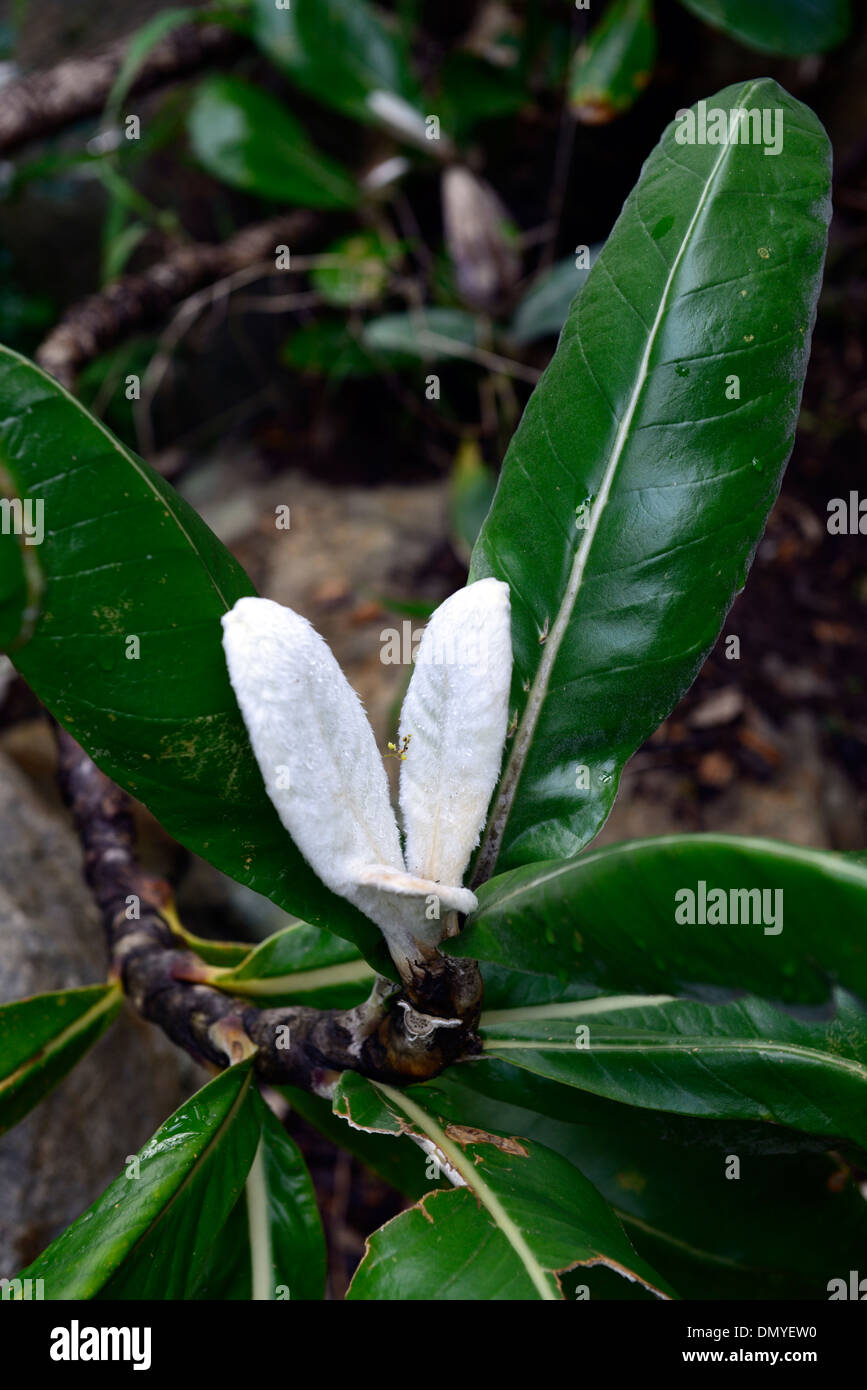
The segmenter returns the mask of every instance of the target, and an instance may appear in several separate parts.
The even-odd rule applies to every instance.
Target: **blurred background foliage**
[[[656,737],[657,754],[686,776],[679,819],[704,827],[703,808],[747,778],[774,782],[789,755],[776,744],[781,709],[810,714],[812,747],[832,754],[853,794],[830,827],[805,826],[794,838],[856,847],[867,801],[867,724],[864,719],[866,564],[861,536],[841,545],[826,533],[827,502],[859,485],[867,430],[863,320],[867,288],[867,39],[863,14],[844,0],[390,0],[245,0],[171,8],[146,0],[113,11],[90,0],[15,0],[2,11],[0,52],[0,324],[5,342],[32,354],[56,322],[102,291],[161,274],[173,256],[195,256],[286,213],[300,216],[297,234],[240,268],[204,276],[194,290],[84,355],[73,382],[80,397],[178,486],[237,553],[262,589],[308,608],[338,646],[340,613],[358,641],[343,657],[385,726],[400,690],[359,654],[366,624],[419,619],[460,582],[519,414],[550,356],[569,307],[654,142],[678,109],[729,84],[768,73],[817,110],[835,143],[835,219],[796,451],[744,602],[736,604],[729,629],[744,636],[738,670],[714,653],[702,678],[723,697],[690,728],[675,718]],[[72,59],[87,67],[106,46],[116,55],[97,110],[5,150],[3,107],[31,77]],[[220,31],[229,39],[165,80],[139,84],[145,69],[172,36]],[[293,531],[294,561],[276,559],[271,494],[291,504],[290,488],[306,529]],[[340,524],[317,492],[337,485],[345,491]],[[381,562],[386,533],[396,559]]]
[[[821,109],[839,106],[838,73],[851,63],[851,17],[846,0],[633,0],[424,3],[420,0],[239,0],[225,5],[167,8],[139,2],[110,17],[84,0],[71,7],[14,0],[0,30],[3,81],[119,34],[133,35],[102,112],[5,163],[1,214],[0,313],[5,341],[31,352],[55,312],[83,294],[160,259],[172,245],[223,240],[247,222],[286,207],[315,209],[315,228],[277,270],[222,287],[170,335],[120,343],[81,374],[80,393],[127,441],[150,453],[193,430],[197,440],[270,412],[290,435],[334,403],[335,387],[359,474],[375,478],[391,466],[425,468],[456,460],[462,440],[478,440],[485,464],[495,468],[589,264],[658,133],[676,109],[730,81],[767,71]],[[225,65],[140,97],[131,95],[141,66],[172,30],[209,22],[233,28],[240,42]],[[123,386],[132,371],[145,378],[141,402],[128,402]]]

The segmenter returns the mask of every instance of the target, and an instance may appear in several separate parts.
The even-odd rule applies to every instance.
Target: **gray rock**
[[[122,1169],[125,1157],[137,1151],[205,1076],[157,1031],[126,1010],[92,1051],[44,1101],[0,1141],[0,1276],[10,1276],[32,1259],[93,1201]],[[42,992],[96,983],[105,977],[105,953],[98,916],[82,876],[79,843],[64,814],[45,805],[16,764],[0,753],[0,1003]]]

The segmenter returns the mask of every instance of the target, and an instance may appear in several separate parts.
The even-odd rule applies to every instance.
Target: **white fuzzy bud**
[[[285,828],[323,882],[335,892],[352,899],[362,866],[383,863],[401,871],[404,867],[396,821],[390,801],[386,774],[370,724],[359,699],[348,683],[327,644],[306,619],[280,604],[262,598],[242,598],[223,619],[223,641],[230,677],[268,793]]]
[[[382,929],[398,968],[406,975],[409,963],[421,960],[419,945],[431,950],[441,938],[441,922],[425,918],[426,898],[439,895],[444,906],[470,912],[475,905],[474,894],[458,886],[449,889],[406,873],[395,815],[390,802],[385,770],[366,713],[323,638],[300,615],[270,600],[250,597],[240,599],[223,619],[223,641],[229,675],[267,791],[283,825],[325,886],[353,903]]]
[[[488,805],[498,777],[508,724],[512,658],[508,585],[489,577],[455,593],[436,610],[426,627],[401,714],[400,738],[409,740],[401,769],[400,796],[406,839],[405,851],[407,872],[448,885],[461,884],[472,850],[478,842]]]

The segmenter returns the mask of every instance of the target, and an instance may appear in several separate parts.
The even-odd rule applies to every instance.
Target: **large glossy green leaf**
[[[610,1124],[619,1125],[617,1117],[625,1110],[633,1117],[635,1133],[652,1143],[670,1142],[684,1149],[709,1149],[715,1152],[732,1151],[749,1156],[812,1155],[828,1152],[830,1145],[827,1138],[764,1120],[694,1116],[658,1109],[638,1108],[574,1086],[495,1058],[486,1052],[459,1068],[452,1068],[434,1083],[442,1089],[447,1081],[481,1094],[504,1106],[516,1106],[561,1123],[594,1126],[603,1136]],[[860,1165],[865,1155],[859,1145],[849,1142],[839,1149]]]
[[[265,940],[238,965],[210,971],[210,981],[233,995],[246,996],[266,1007],[295,1003],[305,1004],[313,1007],[348,1008],[361,1001],[369,994],[375,973],[371,967],[348,942],[303,922],[296,922]]]
[[[685,7],[705,21],[747,45],[760,51],[795,56],[826,51],[842,42],[850,28],[850,0],[681,0]]]
[[[604,1199],[572,1164],[542,1145],[492,1132],[462,1129],[441,1121],[436,1112],[436,1093],[422,1087],[400,1091],[345,1074],[335,1093],[335,1109],[362,1127],[400,1134],[408,1128],[435,1146],[464,1182],[449,1190],[438,1189],[380,1229],[370,1240],[347,1297],[366,1300],[557,1300],[563,1296],[557,1275],[580,1264],[602,1264],[640,1281],[664,1297],[671,1292],[650,1266],[637,1257]]]
[[[261,1120],[249,1062],[224,1071],[170,1117],[103,1195],[23,1272],[24,1276],[43,1279],[46,1299],[180,1299],[191,1297],[216,1233],[222,1228],[241,1192],[259,1142]]]
[[[821,1003],[832,980],[867,1000],[867,868],[850,857],[756,838],[703,835],[666,837],[622,844],[587,853],[578,859],[527,866],[491,880],[479,889],[480,907],[466,929],[445,949],[515,970],[559,977],[609,990],[681,992],[699,986],[716,986],[763,995],[785,1002]],[[691,906],[687,893],[693,894],[695,925],[684,919]],[[701,913],[712,892],[722,894]]]
[[[300,1150],[267,1106],[259,1102],[263,1134],[244,1192],[210,1251],[194,1296],[199,1299],[249,1300],[255,1291],[257,1298],[319,1300],[324,1294],[327,1258],[324,1236],[312,1182]],[[256,1242],[267,1252],[254,1289],[251,1250],[251,1209]]]
[[[358,199],[357,187],[348,171],[312,145],[299,122],[276,97],[235,77],[220,76],[207,79],[197,88],[188,123],[191,144],[196,157],[209,172],[227,184],[275,201],[326,209],[353,207]]]
[[[291,6],[277,8],[272,0],[253,0],[253,37],[274,64],[319,100],[357,119],[372,120],[376,113],[369,100],[373,93],[384,93],[409,104],[418,102],[419,95],[404,46],[386,25],[379,11],[366,0],[293,0]]]
[[[62,1079],[101,1035],[120,1011],[122,996],[117,985],[98,985],[46,994],[0,1006],[0,1135],[12,1127]]]
[[[495,1013],[482,1018],[485,1054],[550,1078],[627,1104],[697,1116],[766,1120],[817,1135],[867,1145],[867,1012],[849,997],[840,994],[833,1019],[807,1022],[788,1016],[764,1001],[751,999],[715,1006],[657,996],[609,997]]]
[[[724,89],[707,106],[747,114],[780,108],[784,131],[783,151],[769,157],[757,143],[679,144],[685,121],[671,123],[646,165],[567,320],[554,358],[534,392],[506,457],[500,485],[474,554],[470,579],[493,575],[510,584],[515,662],[512,697],[518,721],[478,862],[477,878],[533,860],[574,855],[594,836],[611,807],[622,765],[690,685],[745,577],[791,451],[821,273],[829,213],[829,143],[815,115],[767,78]]]
[[[649,82],[655,65],[657,44],[656,31],[651,0],[613,0],[576,53],[569,79],[569,102],[578,119],[586,124],[598,124],[610,121],[630,108]]]
[[[765,1130],[772,1145],[778,1126],[708,1121],[641,1110],[563,1088],[497,1062],[452,1069],[434,1083],[439,1111],[460,1122],[485,1129],[492,1125],[546,1144],[579,1167],[612,1206],[634,1244],[684,1298],[827,1298],[827,1281],[834,1271],[856,1267],[867,1236],[867,1208],[854,1178],[839,1161],[824,1153],[765,1153],[753,1136]],[[541,1088],[564,1093],[569,1100],[555,1118],[532,1110]],[[619,1299],[628,1292],[622,1281],[615,1281],[605,1296]],[[512,1091],[510,1077],[529,1084]]]
[[[0,464],[21,496],[44,501],[45,537],[38,549],[44,587],[34,636],[13,653],[16,666],[40,698],[108,775],[138,798],[181,843],[294,914],[349,936],[389,969],[379,932],[354,907],[327,891],[292,844],[267,797],[228,678],[221,643],[220,616],[253,587],[239,565],[194,512],[154,470],[127,449],[46,373],[10,350],[0,347]]]

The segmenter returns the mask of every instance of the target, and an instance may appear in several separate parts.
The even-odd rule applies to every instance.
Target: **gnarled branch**
[[[39,364],[70,390],[81,370],[96,356],[149,325],[162,320],[180,302],[200,288],[273,257],[277,246],[285,244],[294,249],[315,223],[311,213],[299,210],[247,227],[223,244],[192,243],[178,247],[163,259],[139,273],[121,276],[102,291],[74,304],[43,341],[36,354]]]
[[[0,154],[7,156],[22,146],[102,110],[119,74],[131,40],[125,38],[112,44],[96,55],[66,59],[50,69],[25,76],[4,87],[0,107]],[[223,60],[243,47],[244,41],[238,33],[220,25],[190,23],[172,29],[145,57],[131,86],[131,94],[136,95],[183,76],[213,62]]]

